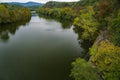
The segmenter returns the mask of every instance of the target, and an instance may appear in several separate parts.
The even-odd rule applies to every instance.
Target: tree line
[[[65,8],[39,8],[37,11],[37,12],[41,17],[42,15],[48,17],[55,18],[63,20],[70,20],[71,21],[75,18],[76,14],[75,15],[72,9],[68,7],[63,7]]]
[[[47,8],[62,8],[67,7],[71,7],[77,2],[58,2],[54,1],[50,1],[48,2],[42,7]]]
[[[14,5],[4,4],[0,4],[0,24],[12,23],[20,21],[29,20],[31,17],[31,13],[29,9],[18,5]]]

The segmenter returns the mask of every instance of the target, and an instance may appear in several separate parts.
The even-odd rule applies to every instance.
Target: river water
[[[0,26],[0,80],[72,80],[69,76],[71,67],[71,63],[78,57],[82,55],[83,49],[79,46],[81,46],[78,42],[78,35],[74,32],[73,27],[74,26],[69,26],[69,27],[66,25],[63,26],[63,24],[54,20],[47,19],[43,18],[39,18],[38,16],[32,16],[31,20],[27,23],[21,24],[15,23],[17,24],[10,24],[5,26]]]

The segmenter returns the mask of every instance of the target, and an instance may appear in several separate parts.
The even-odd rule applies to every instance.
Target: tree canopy
[[[17,6],[17,7],[14,5],[0,4],[0,24],[11,23],[19,21],[28,20],[30,19],[31,15],[31,13],[29,9],[24,7],[21,7]]]

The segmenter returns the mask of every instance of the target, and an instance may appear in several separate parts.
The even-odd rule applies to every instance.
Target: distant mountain
[[[9,4],[19,5],[27,7],[38,6],[43,6],[44,4],[43,3],[31,2],[22,3],[18,2],[6,2]]]

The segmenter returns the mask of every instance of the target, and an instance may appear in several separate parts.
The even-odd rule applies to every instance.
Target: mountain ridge
[[[25,7],[36,6],[43,6],[44,4],[45,3],[41,3],[29,1],[30,2],[21,3],[23,2],[6,2],[4,3],[11,4],[20,5]]]

